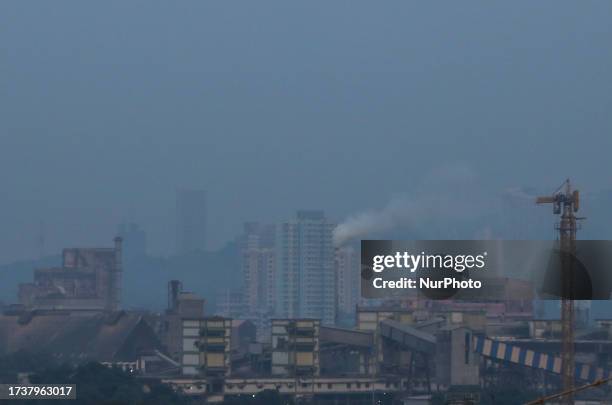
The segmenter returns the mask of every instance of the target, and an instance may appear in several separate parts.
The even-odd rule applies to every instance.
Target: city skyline
[[[434,2],[387,1],[223,2],[188,0],[26,2],[11,0],[0,3],[0,401],[30,397],[86,404],[351,405],[507,405],[558,402],[565,405],[612,403],[612,241],[612,178],[608,170],[612,148],[612,2],[559,0],[493,2],[486,0]]]
[[[580,5],[567,1],[536,5],[531,3],[497,4],[481,1],[465,4],[397,4],[381,7],[361,3],[348,5],[317,2],[297,6],[298,12],[272,3],[241,5],[189,2],[179,9],[153,1],[144,14],[138,5],[43,4],[35,12],[17,1],[0,4],[1,48],[5,51],[1,68],[0,177],[4,189],[0,219],[0,264],[38,256],[41,220],[44,224],[45,252],[56,252],[64,246],[103,244],[121,222],[136,222],[148,233],[151,254],[166,256],[174,250],[174,190],[184,187],[209,191],[209,247],[216,250],[237,235],[244,221],[278,222],[300,207],[322,208],[337,222],[362,211],[381,209],[399,193],[414,194],[413,185],[441,166],[463,164],[481,178],[482,188],[488,193],[529,185],[544,193],[568,175],[583,190],[611,190],[612,184],[600,168],[612,146],[610,120],[612,59],[609,50],[611,4],[603,1]],[[558,161],[568,162],[567,174],[554,169]],[[168,21],[182,21],[170,29]]]

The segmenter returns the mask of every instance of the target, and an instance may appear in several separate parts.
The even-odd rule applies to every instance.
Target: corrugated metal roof
[[[78,315],[67,313],[51,313],[31,316],[29,319],[22,316],[10,315],[0,315],[0,352],[9,353],[21,350],[32,352],[49,352],[58,357],[66,360],[89,359],[100,361],[115,361],[117,353],[123,346],[132,333],[138,328],[150,329],[144,333],[151,333],[149,342],[156,338],[153,332],[143,320],[141,314],[123,313],[112,314]],[[150,348],[155,350],[160,346]]]
[[[356,346],[369,347],[373,346],[373,334],[370,332],[361,331],[343,328],[325,326],[321,326],[319,333],[321,343],[337,343]]]
[[[411,326],[387,319],[380,322],[381,330],[381,334],[385,337],[405,345],[410,349],[422,352],[432,353],[435,351],[436,339],[433,335],[419,330]]]

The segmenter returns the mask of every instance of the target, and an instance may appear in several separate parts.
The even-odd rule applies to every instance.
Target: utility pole
[[[559,245],[561,264],[561,312],[562,334],[562,350],[561,354],[562,364],[561,373],[564,391],[569,393],[562,398],[563,404],[574,405],[573,391],[575,380],[575,355],[574,338],[575,316],[574,301],[575,297],[573,285],[574,277],[574,257],[576,250],[576,234],[577,228],[575,212],[579,210],[579,190],[573,190],[568,178],[559,189],[550,196],[543,196],[536,199],[536,204],[553,204],[553,214],[561,216],[557,228],[559,235]]]

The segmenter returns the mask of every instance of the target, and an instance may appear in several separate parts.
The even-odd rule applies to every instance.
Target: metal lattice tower
[[[568,178],[557,191],[550,196],[539,197],[535,200],[537,204],[553,204],[553,214],[561,216],[557,228],[559,235],[559,244],[561,263],[561,298],[562,348],[561,356],[562,362],[561,372],[564,391],[572,392],[575,382],[575,358],[574,335],[575,319],[573,279],[574,280],[573,258],[576,251],[576,236],[577,226],[575,213],[579,208],[579,190],[573,190]],[[564,404],[574,404],[573,394],[569,394],[562,399]]]

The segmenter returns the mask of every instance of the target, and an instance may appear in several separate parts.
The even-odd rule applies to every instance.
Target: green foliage
[[[22,351],[18,351],[2,357],[0,359],[0,383],[17,383],[17,373],[34,372],[42,372],[45,368],[56,367],[57,365],[56,360],[50,354],[42,353],[33,354]]]

